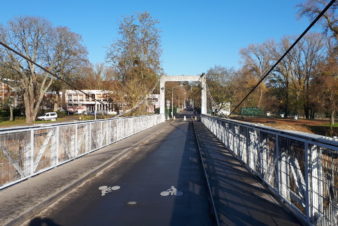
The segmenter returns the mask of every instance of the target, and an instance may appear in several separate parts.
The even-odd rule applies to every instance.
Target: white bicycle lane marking
[[[183,192],[176,190],[178,189],[173,186],[170,187],[170,188],[166,190],[161,192],[160,195],[163,196],[182,196],[183,194]]]
[[[98,188],[101,192],[101,196],[105,196],[106,194],[111,192],[114,191],[121,189],[119,188],[121,187],[117,185],[115,186],[109,186],[103,185],[105,186],[101,186]]]
[[[182,196],[183,194],[183,192],[178,190],[174,187],[176,186],[171,186],[170,188],[166,190],[161,192],[160,195],[164,197],[165,196]],[[109,193],[113,191],[119,190],[121,187],[117,185],[113,186],[110,186],[104,185],[97,188],[101,191],[101,196],[104,196]]]

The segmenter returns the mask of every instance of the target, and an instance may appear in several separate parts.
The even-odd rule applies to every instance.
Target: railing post
[[[30,175],[34,174],[34,134],[35,130],[33,128],[30,133],[30,156],[29,161],[30,159],[29,173]],[[26,176],[28,176],[27,174]]]
[[[280,148],[280,176],[279,185],[280,193],[282,196],[284,198],[289,201],[290,201],[288,192],[289,178],[288,158],[286,154],[286,150],[285,149],[282,153]],[[285,148],[289,149],[289,144],[287,139],[287,147]]]
[[[60,133],[59,132],[60,127],[58,125],[56,128],[55,134],[56,132],[55,136],[55,140],[56,138],[55,143],[55,165],[58,165],[59,163],[59,139],[60,141],[59,136]]]
[[[309,144],[306,142],[304,145],[304,150],[305,168],[305,183],[306,187],[305,198],[305,214],[309,221],[310,217],[310,213],[309,196]]]
[[[93,123],[89,122],[88,133],[88,152],[92,151],[91,150],[92,144],[92,135],[91,137],[92,124]]]
[[[111,131],[110,133],[111,129],[110,130],[111,126],[111,120],[107,121],[106,122],[106,145],[110,144],[111,142],[110,143]]]
[[[321,158],[322,152],[321,148],[318,146],[314,145],[310,148],[309,155],[310,159],[309,164],[309,174],[311,178],[309,185],[310,194],[309,198],[310,210],[310,219],[314,218],[315,217],[320,217],[323,213],[323,208],[324,210],[323,203],[323,182],[324,178],[323,174],[323,170]]]
[[[74,152],[74,156],[75,158],[78,154],[78,124],[75,124],[75,137]]]
[[[104,138],[104,134],[103,121],[101,121],[100,124],[100,134],[99,132],[100,136],[99,137],[95,136],[97,137],[96,139],[100,140],[99,142],[99,146],[96,148],[101,148],[103,145]]]
[[[276,185],[278,193],[280,193],[280,171],[281,167],[280,162],[281,164],[280,148],[279,137],[280,136],[276,135],[276,139],[275,144],[276,144],[275,148],[276,148],[275,158],[277,158],[276,161],[276,174],[275,172],[276,181],[277,185]]]
[[[247,161],[246,163],[249,167],[250,165],[250,130],[247,126],[246,128],[246,159]]]

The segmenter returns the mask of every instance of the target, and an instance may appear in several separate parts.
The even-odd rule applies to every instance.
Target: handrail
[[[261,178],[270,190],[300,219],[306,224],[315,225],[338,225],[338,141],[327,137],[311,134],[280,130],[266,126],[260,125],[228,119],[222,119],[217,117],[202,115],[201,118],[202,123],[235,155],[246,167],[251,172]]]

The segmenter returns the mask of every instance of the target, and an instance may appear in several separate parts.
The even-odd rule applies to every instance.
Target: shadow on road
[[[33,219],[32,219],[28,225],[31,226],[62,226],[56,223],[51,219],[47,218],[43,218],[37,217]]]
[[[245,168],[241,164],[203,124],[199,122],[194,124],[197,135],[201,148],[203,159],[205,163],[217,211],[218,217],[222,225],[301,225],[291,213],[284,209],[280,203],[274,199],[270,192],[263,186],[259,179],[255,177]]]
[[[193,131],[192,122],[189,121],[188,128],[185,133],[186,139],[179,172],[177,186],[179,188],[183,188],[184,200],[180,197],[175,198],[170,225],[215,225],[214,217],[212,215],[211,207],[209,202],[207,186],[204,176]],[[180,124],[172,125],[180,129]]]

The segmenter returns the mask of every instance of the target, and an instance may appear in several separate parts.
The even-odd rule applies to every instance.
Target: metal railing
[[[299,217],[306,223],[317,225],[338,225],[338,143],[337,139],[297,132],[287,131],[283,131],[264,126],[203,115],[201,119],[204,125],[222,141],[226,148],[233,152],[236,157],[243,162],[250,171],[261,178],[273,193],[274,193]]]
[[[163,115],[151,115],[135,117],[117,118],[102,120],[66,123],[52,124],[41,126],[17,128],[6,131],[4,130],[0,131],[0,189],[4,188],[25,179],[82,156],[106,146],[158,124],[164,121]]]

